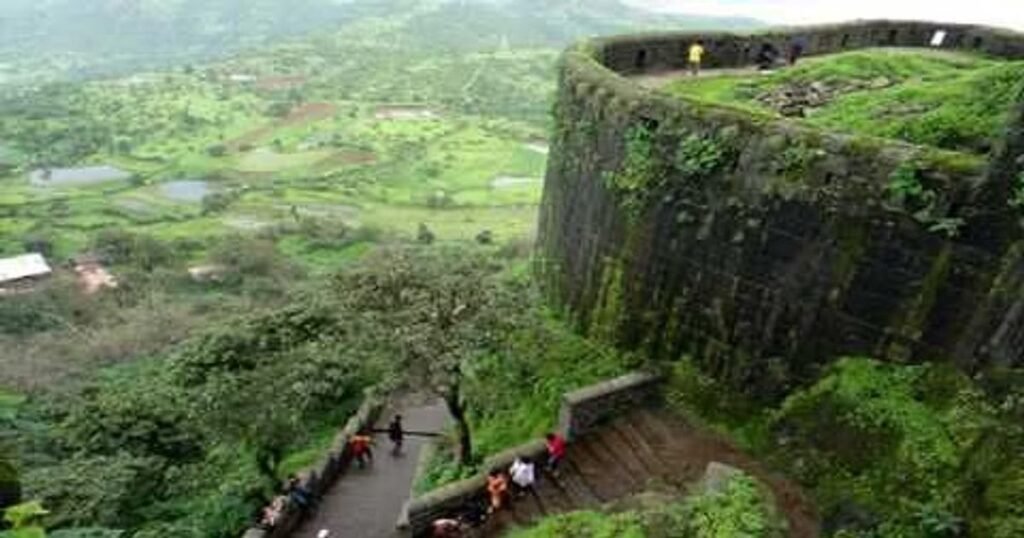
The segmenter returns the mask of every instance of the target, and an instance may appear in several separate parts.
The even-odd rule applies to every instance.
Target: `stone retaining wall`
[[[348,442],[351,437],[365,428],[372,427],[383,408],[384,400],[372,388],[367,390],[363,403],[335,438],[328,453],[316,466],[298,474],[301,484],[316,497],[321,497],[346,471],[352,460]],[[296,507],[288,506],[280,522],[273,529],[265,529],[254,526],[245,531],[242,538],[284,538],[290,535],[299,525],[306,514]]]
[[[814,26],[777,28],[745,35],[723,32],[654,34],[616,37],[596,40],[601,49],[600,61],[608,68],[621,73],[633,73],[685,68],[688,46],[699,39],[704,42],[707,53],[707,68],[748,66],[753,64],[762,44],[770,44],[783,54],[796,37],[805,43],[805,55],[819,55],[871,47],[928,47],[936,31],[945,31],[947,35],[939,49],[973,51],[1004,58],[1024,58],[1024,36],[1010,31],[980,26],[917,21],[892,21],[880,20]]]
[[[632,373],[627,375],[572,392],[564,395],[559,417],[558,431],[570,441],[595,429],[602,424],[635,408],[654,403],[657,397],[661,378],[650,373]],[[537,461],[543,461],[546,454],[546,445],[542,438],[496,454],[485,461],[481,472],[473,477],[448,485],[413,499],[406,506],[398,522],[398,527],[408,536],[419,538],[429,531],[431,523],[436,519],[453,514],[475,497],[484,495],[487,474],[493,470],[505,470],[519,457],[529,457]]]
[[[661,360],[691,355],[706,373],[762,402],[782,397],[791,387],[813,380],[824,365],[842,355],[868,355],[896,361],[952,361],[969,372],[994,364],[1024,365],[1024,309],[1014,305],[1024,290],[1024,237],[1020,223],[1024,213],[1007,202],[1024,160],[1024,108],[1011,116],[993,167],[982,157],[889,140],[830,132],[797,122],[647,89],[623,75],[639,69],[677,68],[685,57],[679,49],[699,36],[709,42],[709,62],[746,63],[745,43],[800,34],[809,36],[811,53],[878,44],[921,46],[935,29],[948,29],[947,46],[981,49],[1005,57],[1024,58],[1024,36],[985,28],[929,23],[893,23],[884,21],[771,32],[749,36],[679,34],[598,39],[570,49],[562,59],[554,132],[540,214],[536,270],[548,297],[567,310],[586,333]],[[715,165],[695,172],[679,164],[696,140],[719,151]],[[920,200],[893,196],[894,178],[912,177],[928,195]]]
[[[610,420],[622,415],[633,409],[655,403],[660,396],[659,391],[660,378],[647,373],[637,372],[574,391],[564,396],[559,418],[559,429],[570,441],[578,437],[591,432]]]

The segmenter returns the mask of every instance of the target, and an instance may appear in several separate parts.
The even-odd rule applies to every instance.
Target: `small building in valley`
[[[35,283],[52,275],[53,271],[42,255],[37,253],[31,253],[7,258],[0,258],[0,290],[9,292],[21,290],[32,287]]]

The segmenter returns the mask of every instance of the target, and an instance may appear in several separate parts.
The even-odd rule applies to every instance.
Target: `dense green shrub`
[[[640,508],[616,513],[581,511],[547,518],[534,527],[512,533],[509,538],[589,538],[593,537],[612,538],[626,537],[631,538],[780,538],[784,535],[784,525],[772,507],[771,501],[757,481],[743,472],[732,476],[718,490],[695,493],[681,500],[644,503]]]
[[[729,432],[745,447],[764,456],[799,479],[813,493],[825,517],[825,529],[836,536],[927,538],[968,535],[980,538],[1002,533],[1008,536],[1019,527],[1024,491],[1011,486],[1024,468],[1021,453],[1024,437],[1017,415],[1022,407],[1017,389],[1008,389],[1004,396],[983,392],[976,383],[947,365],[907,366],[853,358],[836,362],[816,384],[794,392],[779,407],[763,410],[744,404],[726,385],[701,372],[687,361],[676,367],[670,379],[669,400],[673,406]]]

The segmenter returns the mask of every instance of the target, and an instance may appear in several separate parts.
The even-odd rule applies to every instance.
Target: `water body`
[[[535,177],[497,176],[491,183],[492,188],[499,189],[504,189],[530,185],[536,185],[541,183],[541,178]]]
[[[29,183],[36,186],[61,186],[86,185],[110,181],[125,180],[131,177],[131,173],[109,165],[68,168],[36,169],[29,174]]]
[[[201,180],[179,180],[161,184],[159,187],[160,192],[163,196],[172,200],[184,202],[200,202],[206,196],[212,192],[209,182]]]
[[[425,107],[407,106],[391,106],[378,108],[375,114],[376,119],[389,120],[403,120],[407,121],[412,120],[429,120],[438,118],[439,116],[436,112]]]
[[[530,150],[544,155],[549,155],[549,145],[542,143],[532,142],[524,144],[525,147]]]

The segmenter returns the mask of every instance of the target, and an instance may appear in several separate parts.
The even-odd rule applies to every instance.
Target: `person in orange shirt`
[[[491,471],[488,476],[487,481],[487,489],[490,499],[490,504],[489,513],[492,513],[502,508],[508,491],[508,481],[504,473],[497,471]]]

